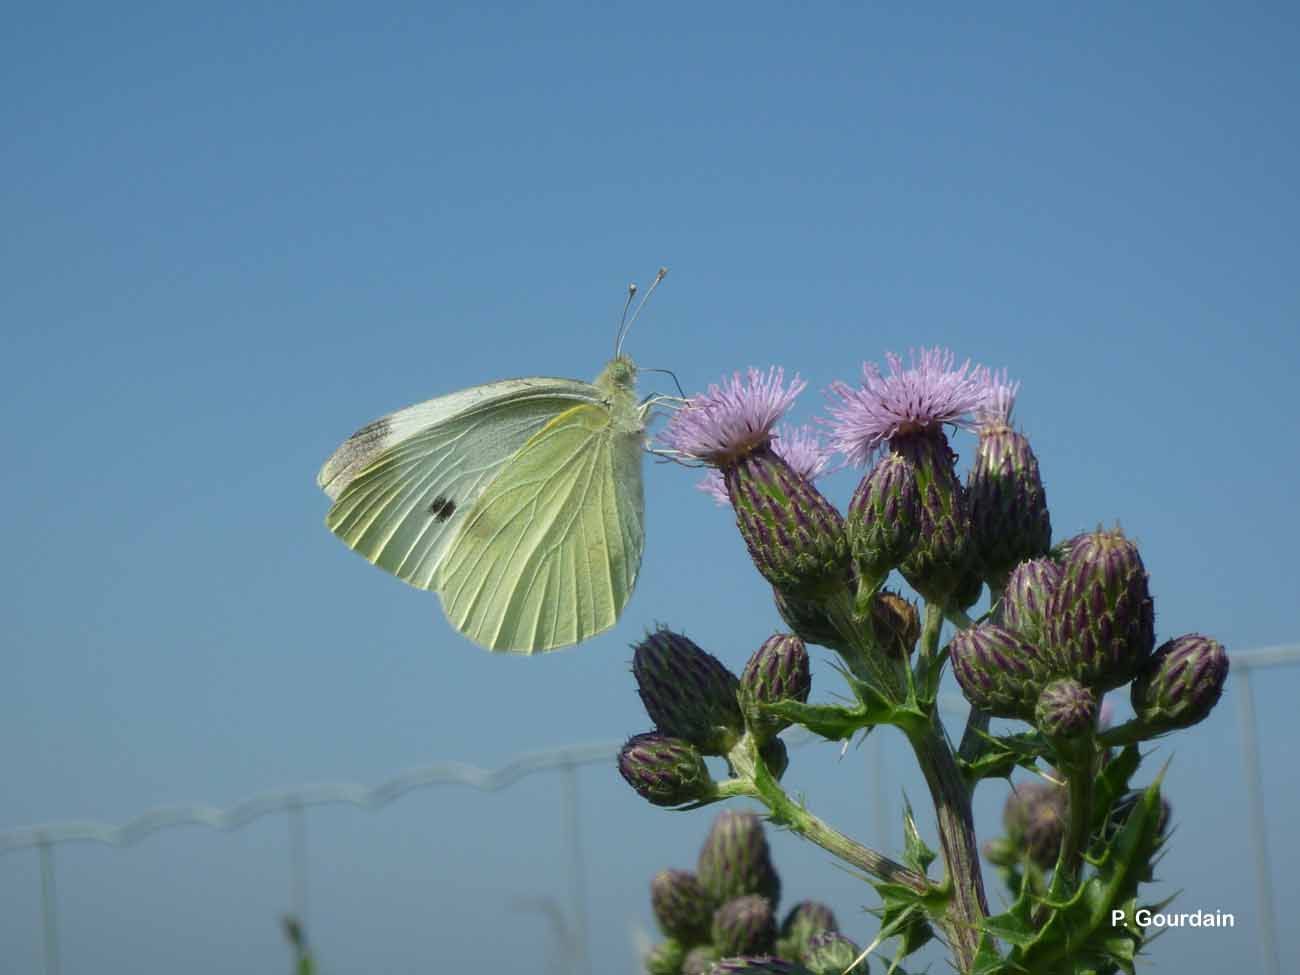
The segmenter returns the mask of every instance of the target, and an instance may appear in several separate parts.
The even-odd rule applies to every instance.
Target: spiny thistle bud
[[[715,787],[701,754],[691,743],[655,732],[636,735],[623,746],[618,759],[619,771],[627,782],[644,798],[653,804],[663,806],[676,806],[713,797]]]
[[[913,652],[921,632],[920,615],[915,605],[898,594],[885,589],[872,595],[868,607],[870,623],[876,643],[889,657],[905,661]]]
[[[1119,687],[1134,678],[1154,648],[1154,610],[1148,586],[1148,576],[1135,544],[1118,531],[1098,531],[1076,537],[1067,549],[1062,568],[1062,580],[1048,602],[1047,617],[1048,641],[1060,670],[1099,692]]]
[[[688,951],[681,965],[681,975],[710,975],[719,956],[716,949],[711,945],[700,945]]]
[[[1079,736],[1095,728],[1097,716],[1097,702],[1093,692],[1072,678],[1062,678],[1050,682],[1043,689],[1038,698],[1035,710],[1035,724],[1042,733],[1050,738],[1070,738]]]
[[[755,955],[770,952],[775,942],[776,926],[771,903],[764,897],[757,895],[746,895],[729,900],[714,913],[712,925],[712,943],[722,956]]]
[[[1065,788],[1051,783],[1034,781],[1017,785],[1004,806],[1004,824],[1011,842],[1021,848],[1031,861],[1044,869],[1050,869],[1055,863],[1066,826],[1068,810],[1068,798]]]
[[[1061,566],[1051,558],[1038,558],[1021,562],[1010,573],[1003,596],[1003,625],[1029,641],[1041,645],[1045,637],[1046,614],[1048,601],[1060,584],[1063,575]]]
[[[1032,720],[1039,693],[1051,677],[1049,661],[1039,648],[1006,629],[988,622],[956,633],[950,642],[949,649],[953,671],[967,699],[974,706],[995,716]]]
[[[1111,807],[1104,830],[1104,837],[1108,840],[1121,829],[1143,797],[1143,791],[1137,790],[1125,794]],[[1158,838],[1164,838],[1167,834],[1172,814],[1172,806],[1162,794],[1158,812],[1155,832]]]
[[[771,956],[725,958],[715,964],[708,975],[810,975],[805,967]]]
[[[919,525],[916,545],[900,567],[905,578],[926,600],[966,608],[978,598],[978,590],[971,599],[970,573],[973,563],[970,542],[970,516],[965,490],[955,474],[955,457],[941,429],[935,429],[922,434],[911,434],[891,441],[891,448],[905,456],[915,468],[919,495]]]
[[[916,542],[919,525],[919,501],[914,468],[902,455],[891,453],[882,457],[857,487],[850,502],[845,527],[852,555],[858,570],[870,587],[878,584],[909,555]]]
[[[825,932],[839,932],[839,927],[836,918],[831,908],[821,902],[806,900],[794,905],[786,916],[781,926],[780,935],[781,953],[789,957],[803,957],[813,936]]]
[[[815,644],[833,649],[845,649],[848,645],[828,616],[819,600],[800,597],[773,587],[774,601],[779,614],[792,631],[807,643]]]
[[[819,491],[771,450],[760,449],[721,469],[737,518],[737,523],[756,567],[773,586],[797,595],[814,593],[843,576],[848,566],[848,548],[841,515]]]
[[[674,938],[670,938],[651,948],[644,960],[645,968],[648,975],[679,975],[686,953],[684,946]]]
[[[789,700],[803,703],[807,701],[811,688],[810,661],[804,641],[797,636],[789,634],[776,634],[766,640],[748,661],[740,679],[740,696],[746,707],[747,716],[751,729],[761,737],[767,738],[789,726],[790,722],[773,716],[761,716],[753,705]]]
[[[986,579],[999,579],[1023,560],[1048,554],[1051,535],[1050,515],[1036,457],[1024,435],[1013,430],[1010,421],[1019,384],[1008,384],[1004,370],[1000,375],[986,370],[977,370],[986,383],[986,401],[975,411],[979,440],[967,484],[970,503],[973,547]]]
[[[635,648],[632,667],[640,696],[647,713],[660,733],[690,742],[705,754],[720,755],[728,752],[744,729],[743,719],[737,699],[739,681],[722,663],[685,636],[660,628],[647,635]]]
[[[707,939],[715,904],[693,873],[682,870],[662,870],[651,881],[651,901],[653,912],[663,933],[688,945],[697,944]]]
[[[836,932],[826,930],[813,935],[810,939],[801,960],[813,975],[866,975],[868,968],[866,958],[854,965],[861,953],[860,948],[851,940]]]
[[[1161,645],[1143,666],[1131,688],[1131,701],[1136,714],[1153,729],[1168,730],[1190,727],[1205,719],[1218,701],[1229,671],[1229,658],[1220,642],[1199,634],[1188,634],[1168,641]]]
[[[771,861],[768,847],[759,818],[754,813],[726,810],[717,816],[702,846],[697,863],[697,876],[703,887],[718,902],[723,903],[741,895],[757,894],[767,898],[774,907],[779,902],[780,880]]]

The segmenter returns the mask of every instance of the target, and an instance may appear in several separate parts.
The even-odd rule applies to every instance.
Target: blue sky
[[[1294,376],[1300,364],[1297,12],[1287,4],[1027,5],[785,9],[777,5],[152,5],[44,5],[10,13],[1,43],[0,407],[8,421],[3,496],[12,513],[0,586],[5,629],[0,735],[6,785],[0,829],[59,819],[122,820],[153,806],[200,800],[220,806],[277,786],[312,781],[378,781],[395,770],[448,757],[491,767],[526,749],[621,738],[645,728],[629,672],[630,642],[657,620],[686,631],[736,669],[778,622],[727,515],[694,489],[691,471],[647,465],[647,552],[637,593],[618,628],[578,648],[534,659],[494,658],[448,627],[435,601],[371,568],[328,535],[314,472],[342,438],[375,415],[467,385],[518,375],[595,376],[608,356],[626,281],[673,269],[627,346],[641,365],[671,367],[690,390],[744,365],[782,364],[810,382],[793,418],[819,414],[825,387],[887,351],[940,343],[1022,380],[1018,418],[1040,457],[1058,538],[1117,519],[1143,546],[1163,637],[1202,630],[1235,650],[1297,642]],[[428,970],[432,963],[511,971],[548,946],[544,923],[510,907],[515,896],[566,896],[558,784],[540,779],[500,794],[425,792],[374,816],[343,808],[310,815],[310,930],[326,972]],[[66,847],[58,857],[64,971],[217,972],[288,964],[274,921],[290,896],[285,823],[274,818],[235,835],[177,830],[130,850]],[[1254,958],[1254,908],[1233,696],[1205,725],[1163,746],[1179,831],[1161,873],[1184,907],[1237,911],[1236,931],[1168,934],[1151,951],[1164,970],[1216,970]],[[632,972],[630,928],[649,925],[647,879],[661,865],[689,866],[712,815],[663,813],[640,802],[610,769],[583,771],[595,969]],[[1279,917],[1296,913],[1298,777],[1288,749],[1300,672],[1276,670],[1256,682]],[[786,780],[844,829],[873,840],[867,753],[803,748]],[[872,930],[856,912],[872,895],[818,851],[784,835],[772,840],[792,899],[823,895],[860,940]],[[0,872],[0,968],[39,967],[35,855],[10,854]],[[892,803],[925,793],[891,738],[883,771]],[[984,832],[996,830],[1003,787],[980,793]],[[829,477],[826,493],[845,503],[857,474]],[[828,660],[818,659],[815,694],[838,691]],[[1283,966],[1300,964],[1300,939],[1283,929]]]

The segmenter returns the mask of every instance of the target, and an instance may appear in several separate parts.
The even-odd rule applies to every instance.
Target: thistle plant
[[[672,868],[657,873],[651,882],[651,902],[655,919],[664,939],[653,946],[643,962],[649,975],[715,975],[726,972],[778,972],[808,975],[842,975],[846,972],[865,975],[867,967],[856,944],[842,935],[833,910],[820,902],[805,900],[793,905],[778,923],[781,886],[758,815],[749,812],[723,811],[716,818],[700,849],[695,872]]]
[[[1161,773],[1142,788],[1133,784],[1143,759],[1138,745],[1194,725],[1210,715],[1228,676],[1228,656],[1219,642],[1200,634],[1177,636],[1156,647],[1155,612],[1147,573],[1137,544],[1118,528],[1084,532],[1053,545],[1050,509],[1037,458],[1026,435],[1011,423],[1019,384],[940,349],[922,349],[907,362],[888,355],[888,373],[868,362],[861,383],[831,385],[824,448],[810,428],[776,427],[805,387],[776,369],[738,374],[679,404],[660,435],[662,452],[710,471],[701,486],[732,511],[741,538],[786,627],[757,646],[739,674],[674,629],[656,629],[635,647],[632,670],[652,729],[631,738],[619,757],[620,772],[638,793],[654,804],[689,810],[738,796],[760,803],[770,821],[831,852],[876,887],[879,927],[860,952],[823,905],[802,901],[779,919],[780,885],[756,816],[728,811],[716,819],[694,873],[666,870],[652,883],[652,903],[665,938],[645,963],[653,973],[865,972],[868,956],[892,944],[888,970],[902,973],[910,955],[936,937],[946,944],[956,971],[984,975],[1132,972],[1149,938],[1136,919],[1170,826]],[[885,724],[904,735],[925,779],[937,824],[937,851],[929,848],[908,806],[898,853],[871,849],[824,821],[782,785],[790,757],[779,735],[793,725],[830,741],[849,741]],[[988,905],[971,800],[982,781],[1023,769],[1006,804],[1003,835],[985,844],[986,857],[1009,885],[1011,905],[995,915]],[[843,514],[816,486],[834,454],[865,471]],[[938,692],[948,665],[972,710],[956,747],[938,714]],[[814,701],[809,653],[831,653],[850,703]],[[1128,684],[1134,719],[1110,728],[1103,697]],[[974,435],[972,461],[963,479],[951,435]],[[992,716],[1029,725],[1008,734],[989,731]],[[887,585],[897,574],[921,598],[919,605]],[[704,757],[723,758],[727,774],[714,779]],[[973,620],[968,612],[987,591],[989,610]]]

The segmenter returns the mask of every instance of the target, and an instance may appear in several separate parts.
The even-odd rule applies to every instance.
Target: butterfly
[[[437,591],[450,624],[472,641],[489,649],[532,653],[576,644],[615,625],[635,587],[644,547],[643,451],[647,421],[657,399],[636,401],[637,367],[620,349],[628,328],[627,308],[637,287],[630,288],[612,358],[592,383],[554,377],[510,379],[473,387],[411,406],[366,425],[348,438],[322,466],[316,481],[332,501],[325,525],[355,551],[414,587]],[[667,272],[661,268],[637,313]]]

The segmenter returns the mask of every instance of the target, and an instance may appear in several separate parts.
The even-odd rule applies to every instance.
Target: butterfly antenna
[[[652,284],[639,302],[630,319],[626,320],[620,327],[619,333],[616,341],[615,354],[616,359],[620,354],[623,342],[629,330],[636,320],[649,299],[668,272],[667,267],[660,267]],[[630,304],[632,294],[636,293],[634,284],[630,290],[628,300]]]
[[[616,339],[614,357],[617,358],[620,353],[622,342],[628,327],[628,310],[634,297],[638,290],[638,286],[634,281],[628,284],[627,292],[627,296],[620,320],[619,328],[616,335]]]
[[[644,368],[639,371],[646,372],[650,372],[666,374],[672,378],[677,389],[683,400],[687,397],[677,377],[673,371],[663,368]]]

